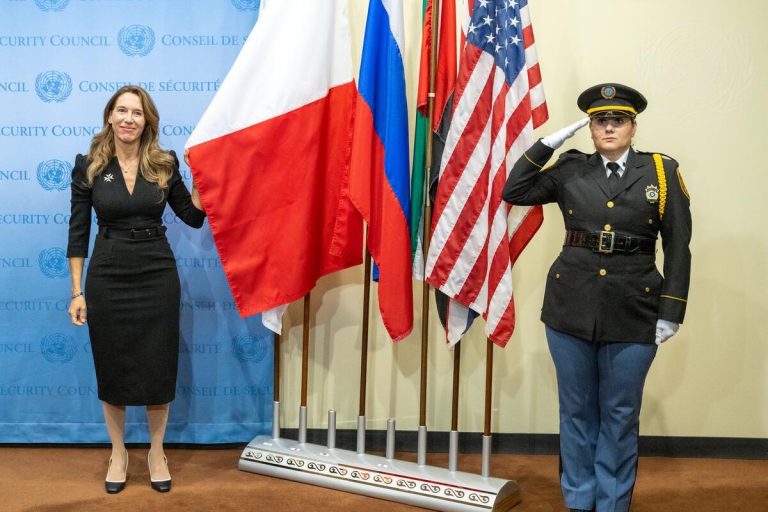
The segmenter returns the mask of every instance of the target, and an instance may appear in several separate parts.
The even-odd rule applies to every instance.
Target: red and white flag
[[[347,13],[347,0],[283,0],[267,3],[239,56],[188,141],[191,168],[205,207],[218,251],[239,312],[243,317],[262,312],[264,324],[280,333],[280,320],[287,304],[308,294],[320,276],[358,264],[362,261],[362,222],[348,197],[349,164],[356,98]]]
[[[529,14],[527,0],[476,0],[467,30],[467,40],[460,63],[450,128],[442,158],[432,225],[432,233],[426,265],[427,282],[459,303],[486,318],[486,335],[496,344],[504,346],[512,335],[515,322],[511,266],[542,223],[542,207],[510,207],[500,198],[510,167],[533,142],[533,129],[543,123],[548,117]],[[467,322],[448,322],[448,343],[457,343],[466,328]]]

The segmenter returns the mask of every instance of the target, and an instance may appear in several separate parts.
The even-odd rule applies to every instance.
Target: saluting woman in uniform
[[[641,93],[621,84],[601,84],[583,91],[576,103],[589,117],[536,142],[514,165],[503,191],[503,200],[519,206],[557,202],[564,218],[566,233],[563,249],[548,273],[542,313],[548,344],[556,368],[560,409],[561,486],[566,506],[575,511],[619,512],[629,510],[636,473],[640,408],[645,380],[658,346],[675,333],[684,316],[689,285],[691,222],[689,197],[676,161],[660,154],[637,152],[631,146],[637,128],[636,117],[648,104]],[[544,168],[556,149],[580,128],[589,124],[596,152],[591,155],[572,150],[562,154],[553,166]],[[655,265],[656,239],[660,233],[664,258],[663,278]]]
[[[128,454],[124,444],[126,406],[146,406],[151,442],[148,458],[151,486],[160,493],[171,489],[171,478],[163,448],[163,440],[171,401],[175,398],[179,343],[180,284],[174,256],[167,241],[161,218],[167,203],[181,220],[193,227],[202,227],[205,216],[198,193],[194,186],[191,196],[182,180],[176,155],[160,148],[158,141],[159,116],[153,101],[145,90],[136,86],[126,86],[117,91],[105,106],[102,131],[94,136],[87,156],[77,155],[72,175],[71,215],[67,253],[72,277],[71,321],[77,325],[88,324],[95,366],[98,390],[112,447],[105,487],[108,493],[119,493],[125,486],[128,464]],[[88,254],[92,207],[96,212],[99,229],[87,271],[84,294],[81,284],[85,258]]]

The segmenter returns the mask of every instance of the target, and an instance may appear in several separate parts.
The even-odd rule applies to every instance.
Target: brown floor
[[[149,488],[145,448],[130,448],[129,479],[125,491],[116,495],[106,495],[103,488],[108,448],[70,448],[1,447],[0,452],[0,512],[30,511],[50,512],[127,511],[149,512],[196,511],[251,511],[416,512],[418,508],[240,471],[237,467],[240,449],[167,449],[173,479],[173,490],[167,494],[156,493]],[[668,511],[725,512],[768,512],[768,460],[755,461],[710,459],[642,458],[632,508],[634,512]],[[513,512],[563,511],[557,480],[557,457],[550,456],[495,455],[492,462],[492,476],[517,480],[522,488],[523,501]],[[480,464],[480,455],[463,455],[458,462],[461,471],[478,472]],[[428,462],[439,467],[447,464],[447,455],[435,454]],[[414,460],[414,453],[404,453],[402,459]]]

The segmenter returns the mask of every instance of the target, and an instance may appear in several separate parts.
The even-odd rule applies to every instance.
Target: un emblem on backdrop
[[[40,349],[43,356],[49,363],[65,363],[69,362],[73,359],[77,349],[74,338],[60,333],[55,333],[44,337],[41,341]]]
[[[51,159],[40,163],[37,168],[37,179],[43,189],[49,191],[56,190],[58,191],[67,189],[70,185],[71,179],[72,166],[67,162],[55,159]]]
[[[147,56],[153,48],[155,43],[155,36],[154,32],[150,27],[143,25],[130,25],[122,28],[118,34],[118,43],[121,50],[128,56]]]
[[[65,251],[61,248],[55,247],[53,248],[45,249],[39,253],[38,261],[41,272],[48,278],[62,278],[68,276],[67,260]]]
[[[37,94],[44,102],[62,102],[72,93],[72,81],[69,75],[63,72],[52,70],[38,74],[35,82],[35,86]]]
[[[260,0],[231,0],[232,4],[240,11],[250,10],[254,11],[259,9]]]
[[[64,9],[68,4],[70,0],[34,0],[38,8],[43,11],[60,11]]]
[[[267,340],[272,338],[270,335],[258,337],[250,334],[245,334],[233,338],[233,351],[238,359],[245,362],[259,362],[263,360],[267,351]]]

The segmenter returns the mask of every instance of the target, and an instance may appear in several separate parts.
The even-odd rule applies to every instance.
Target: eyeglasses
[[[595,117],[591,118],[590,122],[601,128],[605,128],[610,124],[617,128],[619,128],[631,123],[632,122],[632,118],[628,116],[617,116],[615,117]]]

